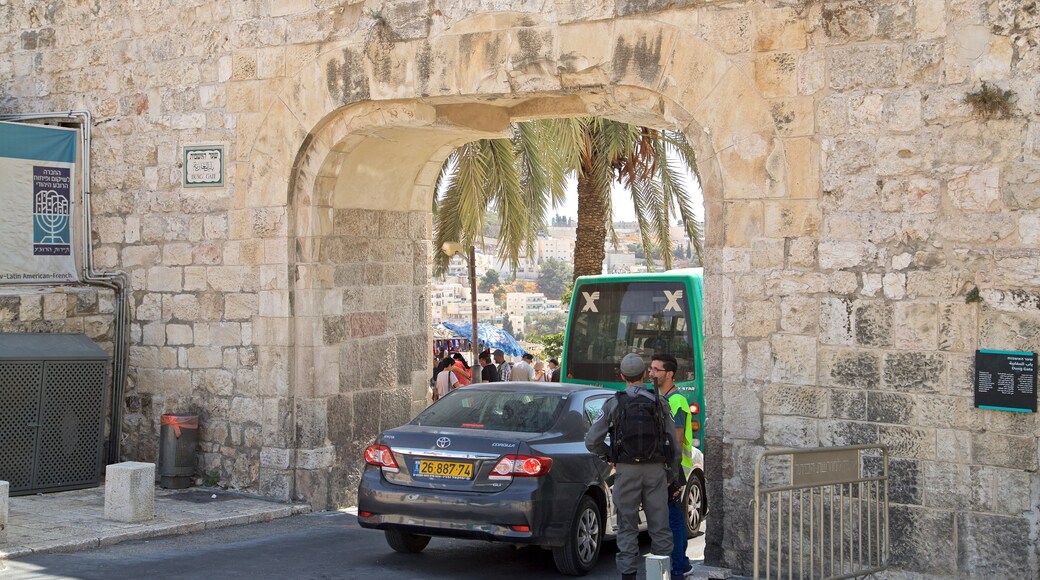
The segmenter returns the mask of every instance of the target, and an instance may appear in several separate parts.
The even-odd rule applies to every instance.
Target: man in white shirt
[[[513,366],[511,373],[511,381],[534,381],[534,370],[532,365],[533,359],[533,355],[526,353],[522,355],[522,361]]]
[[[458,379],[455,373],[451,370],[455,362],[449,364],[437,375],[435,385],[435,400],[445,396],[453,389],[457,387],[458,383]]]

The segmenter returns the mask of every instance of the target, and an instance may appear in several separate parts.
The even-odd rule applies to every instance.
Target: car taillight
[[[507,479],[514,476],[521,477],[536,477],[544,475],[549,472],[552,464],[552,459],[545,457],[540,457],[521,455],[506,455],[501,458],[489,474],[489,479]]]
[[[700,410],[699,405],[695,403],[691,403],[690,406],[690,410],[692,415],[696,415],[699,414]]]
[[[364,454],[366,463],[370,465],[376,466],[388,471],[397,472],[399,468],[391,450],[388,446],[382,445],[370,445],[365,450]]]

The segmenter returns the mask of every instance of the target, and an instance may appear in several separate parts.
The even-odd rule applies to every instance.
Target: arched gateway
[[[506,136],[513,120],[589,115],[684,131],[697,150],[706,203],[706,374],[709,562],[748,571],[753,535],[750,503],[755,461],[766,449],[880,443],[891,448],[892,565],[911,574],[1026,577],[1040,573],[1037,537],[1038,433],[1036,415],[980,410],[972,405],[975,350],[1040,351],[1040,177],[1039,27],[1031,3],[956,0],[656,2],[622,0],[345,3],[273,1],[206,4],[177,17],[170,8],[97,8],[88,35],[74,10],[7,12],[18,29],[0,30],[12,57],[0,70],[2,111],[95,109],[95,258],[101,267],[126,269],[134,284],[134,319],[123,453],[128,459],[154,459],[158,415],[188,407],[202,414],[201,471],[215,470],[228,485],[326,508],[351,504],[362,465],[361,450],[380,429],[404,422],[424,404],[429,357],[430,203],[438,168],[452,148],[472,139]],[[230,160],[227,189],[201,193],[181,188],[175,162],[184,144],[225,143]],[[1009,116],[980,118],[964,100],[983,80],[1011,93]],[[20,327],[38,296],[0,300],[0,329]],[[92,82],[89,66],[127,71]],[[75,60],[62,42],[81,43]]]

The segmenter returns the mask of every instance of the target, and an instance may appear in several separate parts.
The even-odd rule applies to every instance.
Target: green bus
[[[575,281],[563,347],[560,378],[564,382],[600,385],[618,390],[624,387],[618,368],[623,355],[633,352],[640,354],[648,366],[654,353],[671,353],[679,362],[675,383],[691,405],[694,446],[703,452],[704,439],[702,432],[704,421],[703,344],[704,340],[702,308],[703,269],[674,269],[661,273],[647,273],[583,276]]]

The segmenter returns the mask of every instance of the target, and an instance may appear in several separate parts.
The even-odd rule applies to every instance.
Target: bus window
[[[648,362],[654,353],[670,353],[676,357],[679,365],[676,381],[693,379],[696,368],[692,337],[692,328],[685,285],[680,282],[650,282],[597,283],[580,286],[575,293],[575,313],[571,322],[567,346],[567,375],[591,381],[618,381],[618,362],[627,353],[634,352],[639,354]]]

